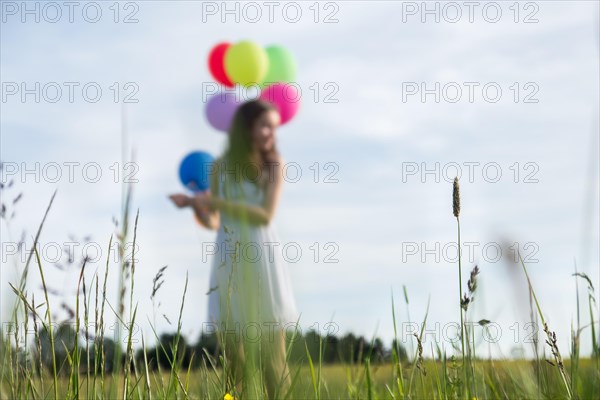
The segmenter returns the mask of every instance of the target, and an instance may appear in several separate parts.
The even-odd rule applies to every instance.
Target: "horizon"
[[[280,43],[294,55],[298,66],[297,85],[304,91],[297,116],[277,130],[277,145],[290,168],[273,224],[283,244],[302,249],[302,255],[287,261],[303,330],[335,326],[338,338],[348,333],[367,338],[380,337],[387,349],[393,337],[391,296],[393,292],[398,324],[422,322],[429,299],[428,331],[452,349],[443,331],[458,318],[456,222],[452,212],[452,180],[461,175],[461,244],[468,250],[462,268],[463,286],[475,264],[480,267],[478,292],[468,314],[471,321],[488,320],[500,327],[501,336],[491,355],[510,358],[514,346],[523,346],[526,358],[534,356],[528,342],[529,303],[525,275],[505,264],[504,244],[520,243],[535,290],[560,347],[569,349],[570,325],[576,323],[577,285],[582,309],[581,322],[588,321],[586,283],[572,276],[576,269],[599,283],[598,184],[598,4],[591,2],[537,2],[537,13],[522,8],[518,23],[508,4],[502,4],[502,19],[492,23],[475,11],[472,24],[463,18],[454,24],[444,12],[437,23],[414,2],[330,2],[335,8],[320,8],[319,23],[309,4],[301,3],[302,17],[295,24],[274,13],[274,22],[249,20],[249,14],[223,14],[217,3],[164,2],[131,2],[136,8],[119,8],[120,14],[102,3],[103,18],[92,24],[76,12],[74,21],[49,22],[53,14],[23,14],[17,2],[2,2],[1,47],[2,97],[1,139],[2,184],[14,179],[14,187],[2,189],[2,203],[16,213],[10,227],[2,222],[2,324],[9,320],[7,308],[15,298],[7,282],[15,282],[14,255],[21,268],[53,192],[58,191],[40,237],[44,270],[56,304],[76,298],[79,270],[54,253],[70,243],[79,259],[90,249],[101,255],[86,267],[85,280],[90,283],[95,272],[103,276],[109,238],[120,228],[124,181],[133,178],[130,230],[139,209],[135,287],[139,326],[148,347],[155,343],[150,324],[155,306],[158,314],[153,324],[158,334],[175,332],[185,278],[190,278],[182,319],[182,334],[194,344],[206,323],[209,279],[215,233],[201,228],[189,210],[177,210],[166,196],[186,192],[177,175],[180,160],[191,151],[203,150],[216,157],[226,148],[226,134],[213,129],[204,116],[205,101],[217,88],[205,62],[211,47],[221,41],[251,40],[263,46]],[[43,300],[37,268],[32,261],[27,284],[28,291]],[[164,283],[152,303],[153,278],[165,264]],[[111,275],[107,298],[115,308],[118,297],[116,276]],[[86,85],[103,91],[95,103],[80,89]],[[589,329],[581,337],[581,353],[591,354]],[[26,246],[16,249],[22,231],[26,232]],[[60,319],[68,317],[68,310],[54,308]],[[522,23],[526,17],[539,19],[537,23]],[[408,313],[402,288],[408,292]],[[55,89],[63,95],[53,103]],[[417,347],[412,338],[403,345]],[[138,22],[120,23],[132,17]]]

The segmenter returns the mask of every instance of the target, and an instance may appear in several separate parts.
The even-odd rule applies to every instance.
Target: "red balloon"
[[[222,42],[213,47],[209,54],[208,61],[209,70],[216,81],[228,87],[233,88],[234,86],[233,82],[229,79],[225,71],[224,64],[224,57],[227,50],[231,44],[227,42]]]

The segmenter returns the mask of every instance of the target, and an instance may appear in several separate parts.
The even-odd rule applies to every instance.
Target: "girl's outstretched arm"
[[[210,230],[214,230],[218,228],[219,224],[219,217],[218,212],[215,217],[214,213],[209,212],[206,206],[199,206],[195,200],[195,197],[191,197],[184,194],[173,194],[168,197],[174,202],[177,207],[181,208],[190,207],[193,209],[196,219],[201,225]]]

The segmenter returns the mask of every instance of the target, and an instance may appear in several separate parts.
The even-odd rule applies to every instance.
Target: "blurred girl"
[[[217,231],[213,263],[211,268],[208,307],[209,320],[217,326],[219,340],[228,363],[230,384],[235,385],[237,391],[247,397],[257,393],[254,369],[260,367],[270,399],[285,395],[290,385],[290,376],[287,364],[285,334],[287,328],[296,326],[298,318],[287,265],[281,253],[282,246],[271,223],[279,201],[283,180],[283,161],[276,147],[276,130],[280,122],[280,115],[270,103],[260,100],[242,103],[234,116],[230,130],[228,149],[212,164],[210,190],[192,197],[180,194],[170,196],[178,207],[192,207],[197,219],[204,227]]]

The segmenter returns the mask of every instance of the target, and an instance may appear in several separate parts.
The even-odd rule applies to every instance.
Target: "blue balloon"
[[[179,170],[179,176],[182,183],[187,188],[195,192],[206,191],[210,186],[209,177],[210,167],[214,160],[214,158],[208,153],[201,151],[195,151],[188,154],[181,162]]]

